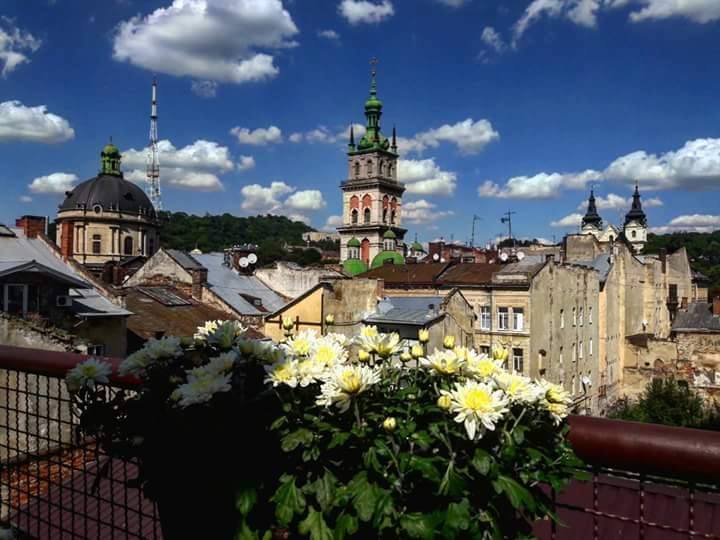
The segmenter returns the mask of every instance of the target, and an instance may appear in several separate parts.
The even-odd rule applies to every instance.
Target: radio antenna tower
[[[152,88],[151,119],[149,141],[149,145],[147,151],[147,171],[148,195],[154,207],[156,212],[162,210],[162,204],[160,184],[160,177],[157,121],[158,117],[157,112],[157,81],[153,78]]]

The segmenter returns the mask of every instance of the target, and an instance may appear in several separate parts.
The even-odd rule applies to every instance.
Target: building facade
[[[121,170],[121,155],[117,147],[110,143],[104,147],[101,153],[101,169],[98,175],[80,184],[66,194],[64,201],[60,205],[57,220],[56,242],[64,257],[71,258],[90,269],[99,272],[107,262],[119,262],[125,259],[138,256],[149,257],[159,248],[159,227],[155,209],[146,194],[134,183],[124,179]]]
[[[382,134],[380,123],[383,105],[377,96],[375,73],[373,69],[370,94],[365,104],[366,132],[356,145],[353,127],[351,127],[348,148],[348,163],[347,178],[341,185],[343,201],[342,225],[337,229],[340,236],[341,261],[348,272],[354,275],[363,271],[375,264],[383,264],[387,261],[397,263],[402,254],[400,247],[406,231],[401,225],[402,196],[406,188],[397,179],[397,165],[398,155],[395,128],[391,141]],[[386,232],[392,232],[394,241],[391,249],[387,249]]]

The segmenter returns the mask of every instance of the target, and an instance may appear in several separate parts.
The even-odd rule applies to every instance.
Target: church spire
[[[626,225],[632,221],[637,221],[644,226],[648,225],[647,224],[647,218],[642,208],[640,196],[638,183],[636,181],[631,208],[625,217],[625,223]]]
[[[354,131],[354,127],[352,123],[351,122],[350,128],[349,141],[348,145],[349,151],[353,151],[355,150]]]
[[[392,141],[391,146],[391,150],[393,153],[397,153],[397,145],[396,132],[396,128],[393,124]]]
[[[582,220],[582,227],[589,225],[593,226],[599,229],[602,227],[602,219],[597,211],[596,202],[594,195],[594,189],[592,188],[589,196],[587,210],[585,215]]]
[[[381,133],[380,121],[382,114],[383,105],[377,96],[376,66],[378,62],[374,57],[370,63],[372,67],[371,70],[371,80],[369,96],[365,103],[366,128],[366,132],[359,142],[356,149],[358,152],[380,150],[388,151],[391,142]]]

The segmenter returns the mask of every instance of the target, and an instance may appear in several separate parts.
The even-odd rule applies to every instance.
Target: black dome
[[[60,206],[60,211],[80,209],[84,207],[91,211],[96,205],[100,205],[104,211],[115,211],[119,210],[124,213],[148,215],[155,218],[155,210],[150,200],[143,190],[136,184],[116,175],[101,174],[78,185],[70,192],[66,192],[66,198]]]

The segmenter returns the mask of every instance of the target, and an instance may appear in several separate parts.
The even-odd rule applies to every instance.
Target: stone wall
[[[329,269],[321,267],[309,267],[305,268],[291,263],[277,262],[272,267],[260,268],[255,271],[255,276],[272,289],[284,296],[293,299],[298,297],[312,288],[322,281],[330,279],[337,279],[343,277],[339,272]]]

